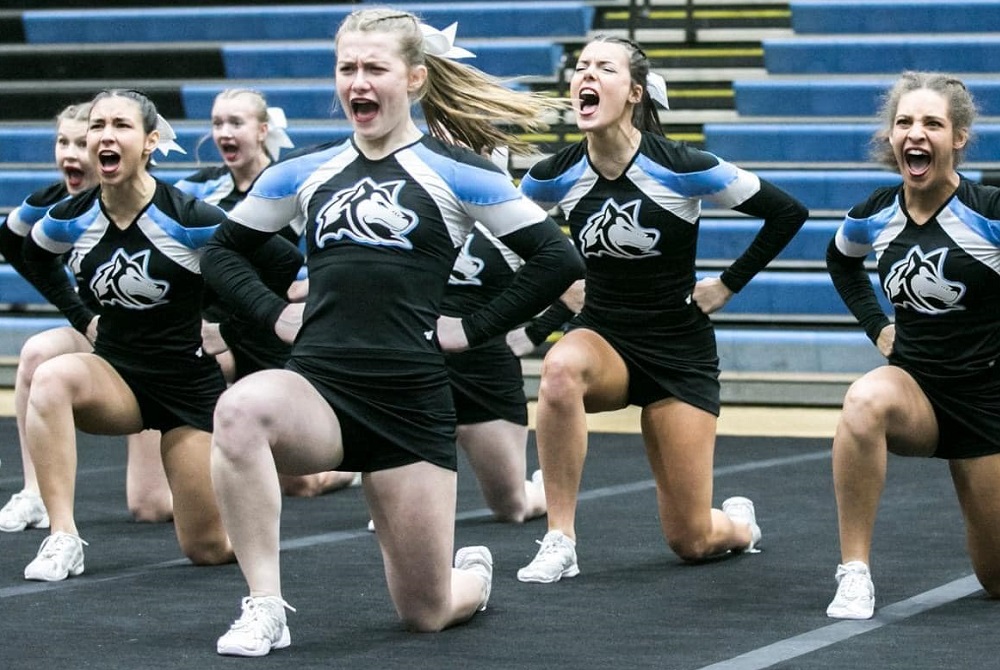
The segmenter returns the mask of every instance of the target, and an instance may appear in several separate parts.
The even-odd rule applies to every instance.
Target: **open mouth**
[[[600,97],[594,89],[590,88],[582,88],[579,92],[578,97],[580,114],[583,116],[588,116],[596,113],[600,101]]]
[[[929,170],[931,163],[931,157],[929,153],[920,149],[906,149],[903,154],[904,162],[908,171],[915,176],[919,176],[924,174]]]
[[[63,166],[62,170],[66,184],[72,190],[77,190],[82,187],[85,177],[84,171],[76,167],[70,166]]]
[[[351,108],[354,119],[360,122],[370,121],[376,116],[379,110],[379,105],[373,101],[362,99],[356,99],[351,101]]]
[[[99,152],[98,156],[100,167],[102,174],[108,174],[113,173],[117,170],[121,163],[121,157],[119,153],[107,150]]]
[[[218,144],[218,147],[220,152],[225,162],[231,162],[235,161],[239,153],[239,147],[238,143],[230,141],[223,141]]]

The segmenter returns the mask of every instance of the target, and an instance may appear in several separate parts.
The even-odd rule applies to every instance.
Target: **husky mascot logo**
[[[612,199],[608,199],[601,210],[590,218],[580,233],[583,255],[594,257],[607,256],[624,259],[632,259],[660,255],[654,248],[659,239],[660,231],[641,227],[638,223],[641,200],[636,200],[619,207]]]
[[[479,276],[485,266],[485,262],[481,259],[471,254],[471,245],[474,237],[474,233],[468,235],[452,269],[449,279],[449,284],[454,285],[464,285],[481,286],[482,282]]]
[[[393,246],[411,250],[412,245],[405,235],[414,228],[418,220],[415,213],[400,206],[397,201],[398,194],[405,182],[400,180],[378,184],[366,177],[354,186],[334,194],[317,215],[316,244],[322,248],[327,241],[346,237],[363,244],[382,246]]]
[[[110,306],[115,304],[132,309],[145,310],[166,302],[165,296],[170,286],[168,282],[154,279],[149,276],[148,267],[151,251],[146,249],[132,256],[119,247],[110,260],[98,267],[90,283],[90,289],[101,303]]]
[[[967,288],[958,282],[950,281],[944,277],[943,268],[948,249],[940,248],[925,255],[919,247],[915,246],[908,253],[906,257],[894,264],[887,275],[884,284],[886,293],[893,304],[908,307],[924,314],[941,314],[949,311],[966,309],[959,303]]]

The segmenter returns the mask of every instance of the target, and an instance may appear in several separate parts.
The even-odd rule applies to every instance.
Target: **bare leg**
[[[25,427],[29,396],[35,372],[40,364],[64,353],[86,353],[92,350],[90,342],[79,332],[69,327],[63,327],[44,331],[33,336],[26,341],[19,354],[17,372],[15,380],[14,401],[24,478],[23,491],[39,495],[39,489],[35,469],[28,450]]]
[[[978,458],[951,460],[950,465],[953,480],[966,523],[967,544],[974,571],[986,592],[993,598],[1000,598],[1000,496],[996,495],[997,483],[1000,479],[1000,453]]]
[[[305,475],[279,475],[280,488],[283,494],[292,497],[314,497],[349,487],[353,484],[357,476],[357,473],[330,470],[323,472]]]
[[[158,431],[147,430],[127,437],[127,447],[126,497],[129,510],[136,521],[154,523],[167,522],[173,519],[173,501],[163,462],[160,446],[161,437]]]
[[[35,373],[26,413],[26,436],[31,459],[35,466],[41,493],[50,517],[52,531],[78,535],[73,516],[77,459],[76,444],[76,428],[98,434],[128,434],[142,429],[139,410],[134,397],[125,383],[105,360],[91,354],[66,354],[52,359],[39,366]]]
[[[526,479],[526,447],[528,427],[500,419],[481,423],[458,426],[458,444],[464,450],[475,473],[487,504],[498,520],[519,523],[540,516],[546,512],[545,494],[542,484]]]
[[[188,426],[183,426],[171,430],[162,436],[163,466],[172,491],[175,529],[180,547],[185,555],[196,565],[213,565],[231,562],[234,556],[224,530],[213,490],[209,466],[211,447],[211,434]]]
[[[382,551],[389,591],[400,618],[409,629],[420,632],[435,632],[469,619],[475,614],[483,598],[485,586],[482,579],[471,572],[452,568],[457,474],[426,462],[419,462],[405,466],[367,474],[364,485]]]
[[[217,404],[211,459],[211,471],[222,519],[252,596],[281,596],[279,553],[281,498],[278,473],[301,475],[329,470],[337,466],[343,458],[339,422],[327,403],[312,386],[298,374],[284,370],[265,370],[243,378],[224,393]]]
[[[645,407],[642,413],[642,430],[648,458],[657,484],[657,498],[662,529],[669,546],[684,560],[695,561],[723,553],[728,550],[745,547],[751,542],[751,529],[745,524],[736,524],[720,510],[712,508],[714,455],[717,418],[710,413],[674,399],[667,399]]]
[[[548,509],[548,529],[560,531],[575,541],[575,516],[577,500],[587,449],[587,412],[617,409],[625,406],[628,380],[624,362],[603,338],[591,331],[581,329],[572,331],[559,340],[545,356],[537,406],[536,429],[539,460],[544,476],[544,486]]]
[[[888,450],[901,455],[930,456],[936,445],[938,432],[933,410],[918,386],[908,374],[898,368],[886,366],[873,370],[854,382],[847,393],[833,443],[833,478],[838,511],[842,564],[857,560],[870,565],[870,551],[878,504],[884,487]]]

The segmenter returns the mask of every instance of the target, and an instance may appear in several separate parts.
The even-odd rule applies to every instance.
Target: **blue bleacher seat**
[[[273,40],[331,40],[340,22],[356,7],[349,4],[319,5],[275,5],[256,7],[190,7],[126,9],[25,11],[23,15],[25,40],[31,44],[75,42],[82,43],[160,42],[188,41],[227,42]],[[459,40],[466,38],[537,37],[582,36],[591,28],[595,9],[586,2],[569,0],[551,0],[524,4],[516,7],[517,20],[511,20],[511,9],[508,5],[455,2],[422,3],[412,8],[426,23],[442,29],[457,20],[459,24]]]
[[[869,141],[879,127],[875,124],[827,123],[822,124],[796,123],[704,124],[705,149],[733,161],[778,162],[807,163],[812,162],[869,162]],[[978,124],[965,158],[968,162],[994,160],[1000,155],[1000,124]]]
[[[895,80],[894,76],[859,80],[855,78],[844,80],[837,79],[822,81],[811,78],[796,80],[783,79],[777,80],[772,79],[737,81],[733,84],[736,109],[739,114],[745,116],[797,116],[858,117],[873,118],[878,110],[880,98]],[[975,98],[982,116],[1000,116],[1000,80],[969,78],[962,79]]]
[[[944,71],[958,73],[994,73],[1000,58],[1000,36],[992,34],[971,36],[900,35],[851,37],[835,36],[800,37],[767,39],[763,41],[765,69],[772,74],[820,74],[829,75],[869,73],[873,74],[896,73],[906,70]]]
[[[844,213],[854,205],[864,200],[875,188],[900,183],[900,176],[889,171],[873,170],[804,170],[757,170],[757,174],[798,198],[809,210],[834,210]],[[975,170],[962,171],[969,179],[980,181],[983,173]],[[706,205],[706,210],[719,210],[715,207]]]
[[[974,33],[983,32],[1000,26],[1000,2],[996,0],[948,0],[947,4],[938,0],[844,0],[793,0],[790,4],[792,29],[798,34],[867,34],[916,33]]]
[[[711,259],[730,260],[735,259],[747,249],[762,226],[762,221],[750,218],[712,218],[708,217],[701,220],[698,241],[698,258],[703,261]],[[842,219],[809,219],[775,260],[824,263],[827,245],[841,223]]]
[[[757,274],[745,288],[734,296],[720,313],[720,317],[740,315],[763,315],[776,321],[783,317],[810,316],[820,321],[830,318],[839,318],[849,323],[853,318],[841,299],[826,271],[783,272],[766,270]],[[891,308],[879,288],[877,277],[872,273],[871,279],[880,301],[887,312],[891,313]],[[698,272],[699,278],[707,276],[718,276],[719,272]]]
[[[223,45],[222,54],[226,77],[233,79],[306,78],[333,78],[335,58],[332,42],[230,44]],[[536,76],[554,76],[562,58],[563,48],[550,40],[521,38],[501,41],[481,40],[457,40],[459,45],[475,53],[477,58],[467,61],[479,69],[497,77]]]

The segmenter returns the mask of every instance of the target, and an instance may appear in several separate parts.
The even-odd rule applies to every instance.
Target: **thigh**
[[[588,412],[608,411],[622,408],[627,404],[629,378],[627,366],[622,358],[606,339],[596,332],[586,328],[577,328],[569,332],[557,341],[543,359],[542,374],[542,384],[548,386],[547,380],[558,379],[581,385],[585,407]]]
[[[948,461],[966,525],[967,544],[974,569],[980,581],[994,597],[1000,596],[1000,497],[996,492],[1000,482],[1000,453],[988,456]]]
[[[134,394],[118,372],[104,358],[88,353],[71,353],[57,356],[42,364],[36,371],[29,402],[37,408],[68,403],[72,409],[76,426],[82,431],[97,434],[127,434],[137,432],[142,428],[141,413]]]
[[[886,365],[869,372],[853,383],[846,394],[840,422],[842,427],[859,435],[881,433],[885,436],[886,446],[890,452],[904,456],[931,456],[937,448],[939,430],[933,406],[912,376],[900,367]]]
[[[423,608],[437,609],[447,603],[451,592],[451,574],[454,537],[457,473],[427,462],[423,461],[400,467],[371,473],[365,476],[364,488],[381,547],[389,590],[398,611],[402,614]]]
[[[294,475],[307,474],[333,469],[343,460],[343,452],[340,423],[331,407],[310,382],[298,373],[286,370],[264,370],[245,377],[228,389],[220,398],[216,411],[215,431],[219,439],[231,439],[238,442],[247,431],[262,430],[273,454],[279,473]]]
[[[40,332],[26,340],[19,353],[19,371],[29,374],[41,363],[62,354],[73,353],[91,353],[92,345],[83,334],[70,327],[61,327]]]

